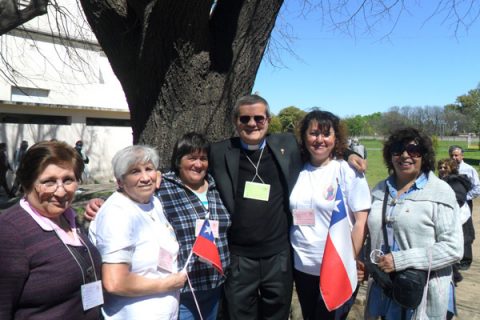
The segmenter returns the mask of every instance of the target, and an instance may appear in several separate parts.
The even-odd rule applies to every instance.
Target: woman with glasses
[[[385,142],[383,150],[383,158],[389,172],[387,179],[378,183],[372,192],[372,206],[368,219],[368,227],[372,252],[380,253],[374,261],[382,271],[388,274],[410,268],[427,271],[429,277],[425,288],[426,292],[420,305],[415,310],[403,308],[392,299],[385,295],[380,286],[371,279],[369,283],[366,310],[366,314],[369,318],[396,319],[444,319],[447,312],[449,287],[452,271],[452,265],[462,257],[463,246],[461,225],[459,219],[459,208],[453,191],[447,183],[439,179],[433,172],[435,168],[435,155],[430,137],[414,128],[403,128],[392,133]]]
[[[175,233],[164,213],[161,202],[154,195],[158,179],[157,170],[159,159],[157,152],[151,146],[133,145],[125,148],[116,153],[112,160],[112,166],[119,190],[111,195],[102,206],[90,228],[90,234],[102,256],[103,285],[107,292],[103,312],[105,319],[146,319],[150,320],[177,319],[179,303],[179,289],[183,287],[186,280],[186,273],[178,271],[180,267],[177,260],[179,247]]]
[[[290,195],[290,207],[293,217],[293,224],[290,230],[290,238],[294,253],[294,280],[304,319],[346,319],[354,300],[357,281],[355,259],[358,255],[364,242],[367,215],[371,204],[368,184],[363,174],[356,171],[342,158],[347,151],[347,136],[345,127],[338,117],[329,112],[318,110],[314,110],[306,115],[300,125],[301,151],[305,164]],[[334,304],[325,295],[328,279],[334,277],[331,269],[323,266],[331,263],[333,257],[326,253],[329,232],[332,221],[336,221],[341,211],[345,216],[335,228],[341,232],[340,236],[343,244],[341,254],[347,266],[350,288],[339,284],[336,278],[333,283],[335,294],[341,293]],[[319,289],[319,283],[325,283],[325,286]],[[336,264],[335,269],[339,270],[340,264]],[[345,211],[338,208],[344,207]]]
[[[83,161],[75,150],[64,142],[40,142],[32,146],[25,154],[17,172],[20,183],[25,193],[20,202],[7,210],[0,215],[0,319],[100,319],[100,306],[103,302],[100,265],[100,255],[85,235],[81,233],[75,222],[75,213],[71,206],[83,169]]]

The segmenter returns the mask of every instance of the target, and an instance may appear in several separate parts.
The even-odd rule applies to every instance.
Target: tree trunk
[[[250,93],[253,86],[255,77],[270,35],[283,0],[219,0],[210,17],[211,0],[108,0],[81,0],[87,18],[123,87],[130,109],[134,143],[146,143],[158,148],[162,167],[167,167],[175,140],[186,132],[193,131],[205,133],[211,142],[231,136],[234,132],[231,120],[231,111],[235,101],[239,96]]]

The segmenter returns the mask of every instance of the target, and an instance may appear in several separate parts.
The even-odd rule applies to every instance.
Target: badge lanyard
[[[80,242],[87,250],[93,272],[94,277],[94,281],[87,283],[85,274],[81,264],[78,259],[67,244],[63,241],[58,232],[56,227],[50,222],[52,228],[56,235],[63,244],[67,250],[73,258],[79,267],[81,271],[83,281],[83,285],[81,285],[81,297],[83,309],[85,311],[92,308],[100,305],[104,303],[103,297],[102,286],[101,281],[98,280],[93,259],[91,252],[89,248],[77,232],[77,235]],[[72,229],[72,233],[76,231],[76,229]]]
[[[54,225],[53,226],[53,222],[51,225],[53,230],[59,239],[73,258],[79,267],[81,271],[82,275],[83,283],[86,284],[86,280],[85,276],[84,271],[80,263],[67,244],[63,241]],[[93,268],[94,276],[96,282],[98,279],[96,273],[94,262],[89,248],[85,243],[81,237],[77,234],[78,238],[81,243],[87,250],[91,265]],[[71,231],[74,232],[74,230]],[[76,232],[76,227],[75,230]]]
[[[262,148],[261,151],[257,164],[258,165],[255,165],[248,155],[244,152],[245,155],[247,159],[255,169],[255,174],[251,181],[253,182],[257,176],[264,185],[265,183],[258,173],[258,169],[260,164],[263,153],[263,152],[265,148]]]

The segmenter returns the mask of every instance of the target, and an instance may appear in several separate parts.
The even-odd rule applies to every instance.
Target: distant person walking
[[[15,151],[14,155],[13,168],[15,172],[15,177],[14,182],[12,188],[12,193],[15,194],[18,190],[20,186],[20,185],[17,173],[18,169],[23,158],[29,146],[28,141],[24,140],[22,140],[18,149]]]
[[[14,156],[14,170],[17,171],[22,160],[29,146],[28,141],[24,140],[23,139],[18,149],[15,151]]]
[[[87,166],[87,165],[89,162],[89,158],[85,153],[83,149],[83,142],[82,140],[78,140],[75,145],[75,149],[80,155],[83,161],[84,165],[84,171],[82,175],[82,179],[83,181],[88,183],[89,177],[89,172]]]
[[[11,189],[8,186],[6,175],[7,172],[12,169],[8,160],[7,154],[6,153],[7,147],[6,143],[0,143],[0,186],[4,189],[6,194],[10,197],[14,196]]]
[[[464,161],[464,152],[463,148],[457,145],[453,145],[449,147],[449,152],[450,158],[454,159],[458,164],[458,168],[459,174],[466,175],[469,179],[472,185],[472,189],[467,194],[467,203],[470,209],[471,214],[473,215],[473,199],[480,195],[480,181],[477,170],[473,167],[465,162]],[[475,232],[472,217],[470,217],[462,226],[463,230],[465,247],[464,245],[464,255],[460,263],[460,270],[467,270],[470,266],[473,260],[472,245],[475,238]]]

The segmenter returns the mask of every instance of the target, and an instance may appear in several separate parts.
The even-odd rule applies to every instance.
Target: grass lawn
[[[364,140],[360,139],[360,143],[364,145],[367,150],[368,169],[367,170],[366,175],[369,186],[372,188],[380,181],[386,178],[388,174],[386,167],[383,161],[382,151],[383,145],[383,140],[372,140],[374,139]],[[475,167],[478,172],[480,156],[480,150],[466,149],[467,146],[466,142],[443,140],[438,142],[438,145],[436,151],[436,162],[441,159],[448,158],[448,150],[449,146],[454,144],[462,147],[465,151],[465,157],[464,161]]]

